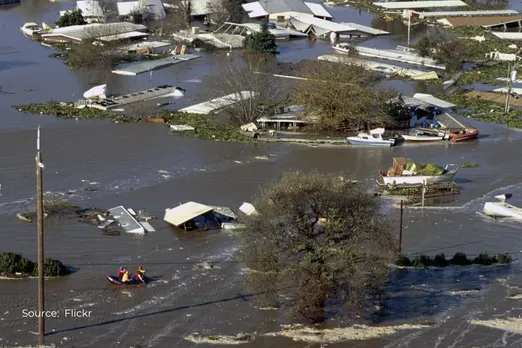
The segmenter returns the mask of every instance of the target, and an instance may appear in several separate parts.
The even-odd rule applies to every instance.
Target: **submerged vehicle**
[[[131,279],[130,283],[124,283],[121,278],[111,275],[107,275],[106,277],[108,281],[114,284],[119,285],[136,285],[143,284],[147,283],[147,279],[145,276],[139,275],[136,280],[136,276],[131,277]]]

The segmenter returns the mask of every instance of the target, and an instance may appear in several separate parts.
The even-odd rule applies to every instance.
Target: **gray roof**
[[[303,0],[259,0],[260,3],[266,12],[270,13],[293,12],[308,13],[313,15],[313,13],[305,4]],[[315,0],[307,1],[307,2],[320,4],[320,2]]]
[[[443,113],[445,114],[438,115],[434,118],[442,127],[447,129],[454,130],[460,130],[466,128],[473,128],[462,116],[450,113]]]

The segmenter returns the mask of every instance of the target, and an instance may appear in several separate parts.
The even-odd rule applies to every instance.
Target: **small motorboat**
[[[456,132],[451,132],[450,137],[450,142],[458,142],[462,141],[473,140],[477,138],[479,134],[479,130],[478,129],[466,128],[466,129]]]
[[[412,134],[405,134],[400,136],[407,142],[430,142],[441,141],[445,139],[446,139],[446,135],[444,133],[440,133],[436,135],[429,134],[421,131],[418,131]]]
[[[383,139],[381,134],[384,134],[385,130],[384,128],[379,128],[372,130],[368,133],[362,132],[357,135],[358,136],[347,137],[347,142],[353,145],[358,145],[369,146],[376,147],[374,146],[383,147],[390,147],[395,145],[395,139]]]
[[[353,52],[351,45],[348,43],[342,42],[344,43],[339,43],[331,47],[334,49],[334,50],[340,53],[348,54],[352,52]]]
[[[144,276],[139,275],[137,280],[135,276],[133,276],[130,283],[126,283],[122,282],[122,279],[112,275],[107,275],[106,277],[108,281],[116,285],[137,285],[147,283],[147,278]]]
[[[36,34],[41,32],[45,30],[36,23],[32,22],[27,22],[29,23],[25,23],[20,29],[26,36],[33,37],[35,33]]]

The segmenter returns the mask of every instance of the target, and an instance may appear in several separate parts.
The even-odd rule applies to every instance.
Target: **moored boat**
[[[26,23],[20,28],[22,32],[26,35],[31,37],[38,33],[42,32],[43,30],[42,26],[41,28],[37,23],[31,22],[27,22],[29,23]]]
[[[381,134],[384,134],[385,130],[384,128],[379,128],[372,130],[368,133],[360,132],[357,136],[347,137],[347,142],[353,145],[359,145],[376,147],[392,147],[395,143],[395,139],[383,139]]]
[[[437,135],[429,134],[426,133],[421,131],[416,131],[415,133],[411,134],[404,134],[400,136],[407,142],[430,142],[441,141],[445,139],[446,135],[443,133],[438,133]]]
[[[377,182],[380,186],[407,186],[427,184],[425,185],[455,181],[454,179],[458,171],[459,165],[449,164],[444,168],[430,163],[422,165],[405,158],[393,158],[393,165],[389,170],[380,172],[380,176]]]
[[[331,47],[337,52],[347,54],[351,52],[351,45],[347,43],[343,42],[344,43],[339,43]]]
[[[479,129],[467,128],[466,129],[456,132],[451,132],[450,135],[450,142],[458,142],[462,141],[473,140],[477,138],[479,134]]]

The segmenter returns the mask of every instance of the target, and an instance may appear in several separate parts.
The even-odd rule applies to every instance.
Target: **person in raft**
[[[143,277],[145,276],[146,270],[140,265],[137,270],[135,274],[135,275],[134,279],[138,280],[138,279],[143,281]]]
[[[124,273],[125,273],[126,269],[124,266],[121,266],[118,270],[116,277],[121,279],[122,278]]]
[[[126,269],[122,277],[122,282],[125,283],[131,283],[132,279],[129,275],[129,273]]]

